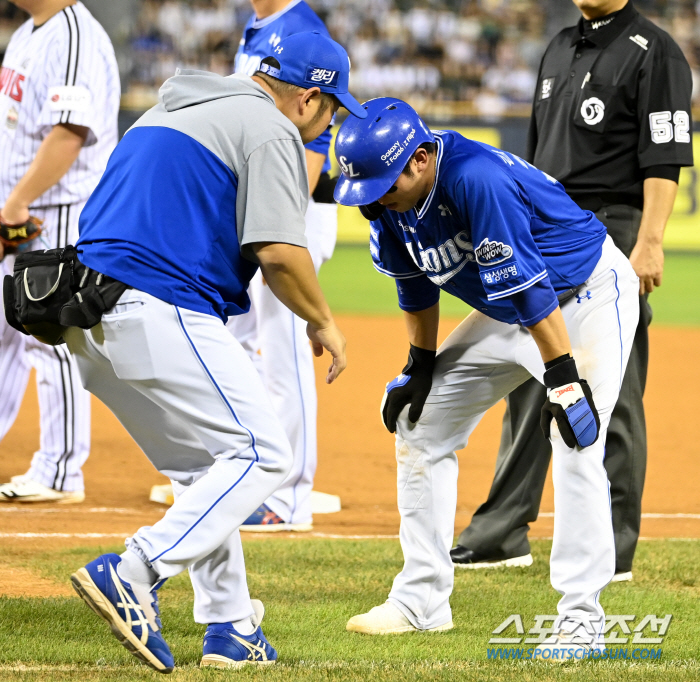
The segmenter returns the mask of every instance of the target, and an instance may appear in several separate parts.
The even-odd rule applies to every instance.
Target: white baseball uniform
[[[117,140],[117,119],[120,95],[118,68],[109,36],[80,1],[65,8],[37,28],[31,19],[17,29],[8,46],[0,73],[0,206],[4,203],[19,180],[24,176],[35,157],[43,140],[55,125],[69,123],[89,128],[87,139],[77,159],[65,175],[30,206],[31,214],[44,220],[42,240],[32,243],[32,248],[54,248],[77,242],[78,222],[83,206],[99,180]],[[8,327],[3,313],[0,323],[0,439],[4,437],[17,416],[31,367],[36,368],[41,417],[41,441],[28,474],[35,481],[60,491],[80,491],[84,487],[81,468],[89,453],[90,437],[90,396],[82,387],[73,361],[63,346],[49,347]],[[7,256],[0,266],[3,275],[12,272],[14,256]]]
[[[304,526],[312,521],[310,496],[317,463],[317,401],[312,353],[306,332],[306,323],[288,310],[263,283],[259,272],[250,285],[251,310],[246,315],[231,317],[227,327],[247,350],[261,376],[291,444],[294,457],[292,468],[286,480],[266,501],[267,506],[288,524]],[[261,20],[251,17],[246,27],[236,59],[236,72],[251,75],[258,69],[260,62],[282,38],[295,33],[312,30],[328,35],[326,27],[303,0],[293,0],[278,13]],[[308,248],[317,271],[332,256],[337,236],[337,207],[335,203],[318,203],[310,200],[306,214]],[[306,147],[327,154],[331,135],[325,134]]]

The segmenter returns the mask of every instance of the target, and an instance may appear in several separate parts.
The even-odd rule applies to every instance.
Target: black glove
[[[383,421],[387,429],[393,434],[396,430],[396,425],[399,414],[406,405],[411,405],[408,415],[409,421],[416,423],[420,417],[432,385],[432,376],[435,362],[436,352],[423,349],[411,345],[407,364],[400,375],[387,384],[381,408]]]
[[[556,419],[562,438],[569,448],[579,447],[584,449],[597,441],[600,429],[600,419],[594,403],[591,390],[587,382],[579,377],[574,359],[567,354],[545,364],[544,383],[550,390],[546,401],[542,408],[540,425],[546,438],[550,439],[550,428],[552,416]]]
[[[377,201],[373,203],[366,205],[358,207],[363,217],[369,221],[373,221],[379,218],[384,212],[387,209]]]

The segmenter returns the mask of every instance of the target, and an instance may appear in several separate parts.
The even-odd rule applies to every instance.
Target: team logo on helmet
[[[513,251],[512,247],[502,242],[490,241],[486,237],[478,246],[475,250],[476,261],[481,265],[489,265],[501,263],[509,258],[513,255]]]
[[[354,178],[359,177],[360,173],[356,172],[353,167],[353,162],[348,162],[346,156],[338,156],[338,162],[340,167],[344,175],[350,178]]]
[[[581,114],[585,122],[589,125],[594,125],[602,121],[605,111],[605,105],[598,97],[591,97],[584,101],[581,106]]]

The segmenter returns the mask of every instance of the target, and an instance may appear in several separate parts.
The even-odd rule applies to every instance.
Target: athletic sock
[[[121,561],[117,567],[117,573],[120,578],[129,584],[136,583],[145,584],[152,587],[158,580],[158,575],[134,552],[128,549],[121,555]]]
[[[258,629],[254,626],[250,617],[248,617],[241,620],[232,622],[233,627],[239,634],[244,635],[251,635]]]

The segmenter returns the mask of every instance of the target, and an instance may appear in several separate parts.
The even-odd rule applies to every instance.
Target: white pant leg
[[[64,346],[51,347],[10,328],[3,335],[3,346],[8,340],[8,353],[16,355],[12,361],[20,373],[28,372],[31,366],[35,367],[40,411],[40,448],[34,453],[28,474],[33,480],[49,487],[64,491],[82,491],[84,487],[82,467],[89,455],[91,406],[89,394],[82,388],[76,367]],[[31,243],[32,249],[54,248],[76,242],[78,237],[78,221],[84,203],[32,210],[32,214],[44,221],[42,237]],[[4,434],[14,421],[26,387],[26,377],[24,381],[11,370],[8,374],[7,396],[3,378],[3,398],[0,402],[0,434]],[[6,274],[11,274],[15,258],[9,257],[3,263]],[[19,362],[20,352],[25,356]],[[7,326],[3,316],[2,325]]]
[[[294,455],[292,468],[287,478],[265,503],[287,523],[306,524],[312,521],[310,496],[317,464],[317,401],[313,357],[306,331],[306,322],[296,316],[278,300],[257,273],[250,285],[251,311],[245,315],[230,319],[227,325],[229,329],[255,359],[275,410],[289,439]],[[337,236],[337,206],[333,204],[320,204],[310,201],[305,218],[308,247],[317,272],[323,263],[332,256]],[[252,323],[256,327],[253,335]]]
[[[167,579],[212,554],[285,478],[291,459],[290,448],[250,359],[218,318],[181,309],[131,289],[97,327],[87,333],[74,328],[68,331],[68,344],[77,359],[83,383],[106,403],[142,447],[148,448],[148,431],[160,431],[152,451],[144,450],[160,471],[187,486],[163,518],[152,527],[142,527],[130,540],[130,546],[140,549],[160,576]],[[246,585],[239,577],[244,570],[241,553],[239,563],[227,566],[233,584]],[[137,392],[160,410],[144,410],[144,400],[129,400]],[[247,591],[237,603],[246,602],[244,616],[250,614]],[[174,446],[169,453],[164,446],[169,440]],[[201,443],[201,450],[195,447],[195,439]]]
[[[0,320],[0,441],[3,439],[13,424],[19,411],[29,378],[31,367],[25,348],[28,337],[15,330],[7,324],[4,312],[4,304],[0,301],[0,309],[2,313]],[[14,256],[7,256],[0,264],[0,275],[3,279],[7,275],[11,275],[14,263]]]
[[[580,374],[590,385],[601,422],[601,431],[595,444],[583,450],[572,450],[567,447],[556,428],[552,429],[554,501],[555,505],[554,531],[550,567],[552,585],[562,596],[558,606],[559,614],[583,621],[590,617],[592,627],[601,627],[604,622],[604,612],[599,602],[600,591],[612,580],[615,568],[615,553],[607,475],[603,465],[606,436],[611,414],[617,400],[638,320],[638,280],[629,262],[608,238],[600,261],[586,287],[590,299],[585,294],[568,302],[562,309]]]
[[[449,552],[453,541],[457,494],[458,461],[455,452],[465,446],[471,433],[487,409],[528,378],[528,373],[515,360],[518,343],[523,341],[517,326],[502,324],[474,311],[443,343],[437,356],[432,388],[419,421],[414,426],[407,419],[408,410],[404,409],[397,423],[396,454],[398,469],[398,504],[401,517],[400,536],[405,565],[394,581],[389,598],[406,616],[415,627],[426,629],[443,625],[451,620],[449,598],[453,587],[454,571]]]

